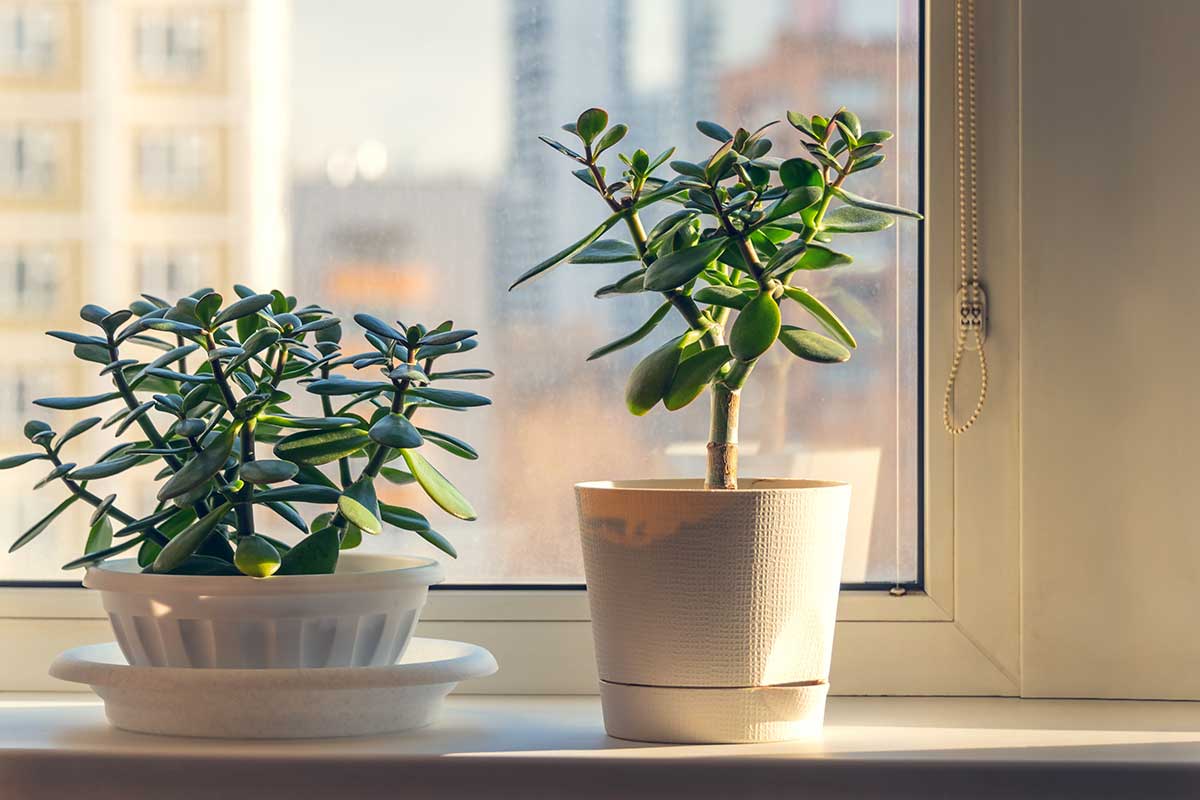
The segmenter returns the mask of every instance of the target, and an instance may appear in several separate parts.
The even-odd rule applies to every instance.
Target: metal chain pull
[[[977,193],[977,134],[975,0],[956,0],[956,113],[960,279],[956,302],[956,345],[943,399],[943,422],[947,433],[957,436],[971,428],[981,415],[987,395],[988,373],[984,345],[987,321],[987,300],[980,280]],[[966,350],[977,351],[980,374],[979,395],[973,411],[965,421],[958,423],[954,420],[952,405],[955,386]]]

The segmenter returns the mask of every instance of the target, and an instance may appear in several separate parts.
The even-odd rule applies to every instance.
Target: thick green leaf
[[[412,531],[424,531],[429,529],[430,525],[426,517],[417,511],[404,507],[387,504],[381,504],[381,513],[383,521],[393,526]]]
[[[639,260],[638,252],[632,244],[619,240],[602,240],[594,242],[577,255],[570,259],[570,263],[577,264],[599,264],[635,261]]]
[[[271,501],[290,502],[301,502],[323,504],[336,503],[341,495],[339,490],[330,486],[308,485],[293,485],[256,492],[253,498],[255,502],[267,502]]]
[[[538,139],[561,154],[581,163],[584,161],[583,156],[559,142],[544,136],[538,136]]]
[[[415,532],[423,539],[452,558],[457,558],[457,551],[453,546],[443,535],[432,529],[421,530]]]
[[[853,260],[851,256],[834,250],[824,245],[811,241],[803,254],[795,263],[796,268],[807,270],[821,270],[851,263]]]
[[[144,541],[139,537],[109,547],[99,551],[89,553],[65,564],[60,569],[69,570],[97,563],[106,559],[124,552],[141,543],[144,546],[155,544],[149,541]]]
[[[84,550],[84,555],[92,554],[110,548],[113,543],[113,527],[111,522],[106,516],[91,524]]]
[[[408,472],[395,468],[383,467],[380,472],[381,477],[396,485],[407,485],[413,483],[416,479]]]
[[[241,573],[251,577],[262,578],[268,577],[273,574],[279,569],[281,558],[279,553],[272,544],[262,537],[254,535],[239,538],[234,558],[234,564]]]
[[[320,379],[307,384],[307,392],[323,396],[341,396],[358,394],[365,392],[386,390],[392,388],[392,384],[388,382],[354,380],[338,376],[327,379]]]
[[[469,444],[463,440],[451,435],[419,427],[415,429],[426,439],[450,453],[465,459],[474,460],[478,459],[478,452]]]
[[[628,131],[628,127],[625,124],[619,123],[612,126],[600,139],[597,143],[593,152],[596,157],[619,142],[624,138]]]
[[[701,273],[707,265],[718,257],[730,243],[726,237],[717,237],[702,242],[694,246],[673,252],[657,260],[649,266],[645,274],[644,285],[647,290],[662,292],[677,288],[689,282]]]
[[[825,183],[820,168],[812,162],[802,158],[794,158],[783,161],[779,168],[780,181],[790,190],[805,187],[824,187]]]
[[[815,131],[809,118],[805,115],[792,111],[788,111],[786,115],[788,121],[793,127],[814,139],[820,138]]]
[[[102,421],[100,417],[91,417],[79,421],[70,426],[66,432],[61,435],[56,443],[55,450],[57,452],[61,451],[63,446],[69,441],[84,433]]]
[[[779,307],[774,298],[767,292],[759,292],[745,307],[737,317],[730,332],[729,344],[733,354],[739,361],[748,362],[759,357],[769,349],[778,336],[781,324],[781,315]]]
[[[859,146],[868,145],[879,145],[893,138],[892,132],[884,130],[868,131],[858,137]]]
[[[294,546],[283,556],[276,575],[297,575],[330,574],[334,572],[339,554],[339,539],[337,530],[330,526],[311,534]]]
[[[814,186],[802,186],[788,192],[765,209],[763,218],[758,224],[763,224],[784,218],[815,205],[825,196],[822,188]]]
[[[725,128],[717,123],[709,121],[702,120],[696,122],[696,127],[701,133],[710,138],[723,143],[732,139],[733,135]]]
[[[39,535],[60,515],[79,498],[73,494],[63,501],[18,538],[9,548],[9,553],[14,552],[27,544]]]
[[[470,368],[466,369],[451,370],[440,372],[435,372],[429,375],[430,380],[456,379],[461,380],[471,380],[490,379],[496,374],[492,371],[487,369],[475,369]]]
[[[796,287],[785,287],[785,296],[800,304],[815,318],[835,337],[843,344],[850,348],[856,348],[857,344],[854,337],[837,315],[820,300],[802,288]]]
[[[305,534],[309,533],[309,529],[307,524],[299,513],[288,503],[281,501],[268,501],[262,504],[275,513],[287,522]]]
[[[752,296],[731,286],[715,285],[703,287],[694,293],[693,298],[698,302],[740,310],[749,302]]]
[[[683,160],[673,160],[670,165],[673,170],[684,176],[702,181],[706,179],[703,165]]]
[[[10,469],[37,460],[43,460],[49,457],[43,453],[28,453],[24,454],[15,455],[0,459],[0,470]]]
[[[646,322],[633,332],[593,351],[588,357],[588,361],[594,360],[631,345],[643,339],[656,328],[667,315],[672,307],[670,302],[665,302],[660,305]]]
[[[627,382],[625,398],[628,409],[634,415],[641,416],[647,413],[664,397],[671,387],[684,347],[689,343],[686,336],[680,336],[668,341],[643,358],[632,371]]]
[[[273,296],[268,294],[260,294],[240,299],[218,313],[213,321],[214,327],[223,325],[236,320],[259,312],[269,307],[273,301]],[[218,294],[218,305],[220,299]]]
[[[379,518],[379,506],[371,477],[363,477],[350,486],[338,499],[338,509],[345,518],[366,533],[377,534],[383,530]]]
[[[231,562],[223,559],[207,555],[195,554],[187,558],[166,574],[179,575],[204,576],[238,576],[244,574]]]
[[[673,411],[684,407],[695,400],[722,367],[732,359],[732,354],[729,346],[723,345],[702,351],[681,361],[676,372],[669,390],[664,398],[664,406],[669,410]]]
[[[465,497],[435,468],[416,450],[402,450],[403,457],[410,472],[425,492],[444,510],[457,518],[470,521],[477,518],[477,514]]]
[[[877,153],[866,157],[856,159],[850,168],[848,173],[855,173],[875,167],[884,161],[886,157],[883,153]]]
[[[917,219],[924,219],[921,214],[898,206],[866,198],[839,187],[831,189],[835,195],[850,205],[895,216],[902,216]]]
[[[93,525],[107,516],[117,496],[116,494],[109,494],[95,507],[91,516],[89,523]]]
[[[302,464],[321,465],[349,456],[359,451],[371,441],[367,432],[359,428],[346,427],[329,430],[309,430],[287,436],[275,444],[273,453],[280,458]]]
[[[151,571],[158,573],[169,572],[179,566],[186,559],[197,551],[212,532],[231,507],[229,503],[222,503],[203,517],[199,518],[169,541],[158,554],[151,566]]]
[[[356,417],[321,417],[309,418],[278,415],[261,414],[257,417],[260,423],[286,428],[314,429],[318,430],[337,429],[361,424],[362,420]]]
[[[608,125],[608,113],[602,108],[589,108],[580,114],[576,122],[576,133],[585,143],[590,144]]]
[[[851,206],[843,206],[827,212],[822,219],[821,230],[830,233],[853,233],[882,231],[894,225],[894,219],[890,216],[877,211]]]
[[[765,272],[769,275],[774,275],[786,272],[794,267],[799,263],[808,247],[808,243],[798,239],[781,246],[768,261],[765,267]]]
[[[143,457],[139,455],[132,455],[112,459],[76,469],[69,475],[73,480],[85,481],[109,477],[120,473],[140,463]]]
[[[561,263],[573,258],[615,226],[625,215],[628,211],[622,210],[614,213],[582,239],[565,248],[522,274],[509,288],[510,291],[518,286],[543,274]]]
[[[467,408],[491,405],[491,400],[484,396],[468,392],[428,387],[415,387],[408,390],[407,395],[422,398],[437,404],[454,408]]]
[[[640,267],[634,271],[623,276],[613,283],[600,287],[593,295],[598,299],[615,296],[639,293],[645,291],[644,282],[645,269]]]
[[[800,358],[819,363],[839,363],[847,361],[851,356],[850,350],[838,342],[818,333],[789,325],[784,327],[779,334],[779,340],[787,349]]]
[[[265,459],[246,462],[240,467],[238,475],[243,480],[250,484],[262,485],[276,483],[292,479],[299,472],[296,464],[289,461]]]
[[[37,490],[68,473],[72,469],[77,465],[72,462],[57,465],[44,477],[33,486],[33,490]]]
[[[361,545],[363,535],[360,529],[348,522],[342,535],[339,550],[351,550]]]
[[[422,436],[404,414],[388,413],[377,420],[371,427],[368,432],[371,439],[381,445],[394,448],[412,448],[419,447],[423,442]]]
[[[59,410],[76,410],[100,404],[120,397],[121,393],[117,391],[102,394],[80,397],[57,397],[34,399],[33,404],[42,407]]]
[[[217,474],[230,456],[241,426],[240,422],[229,426],[200,452],[193,457],[158,490],[157,498],[160,502],[183,496],[203,485]]]

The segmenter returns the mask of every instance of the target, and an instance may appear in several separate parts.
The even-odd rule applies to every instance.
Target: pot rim
[[[141,572],[135,559],[120,559],[102,562],[87,569],[83,581],[84,587],[105,591],[137,594],[176,593],[211,595],[268,595],[360,592],[425,587],[445,580],[444,567],[434,559],[416,556],[348,553],[339,555],[338,571],[332,574],[274,576],[260,579],[246,576],[173,575]]]
[[[710,493],[715,494],[750,494],[770,492],[837,490],[849,489],[851,485],[847,482],[826,480],[791,478],[761,478],[748,477],[739,479],[739,487],[734,490],[715,490],[705,489],[703,479],[695,478],[663,479],[605,480],[579,482],[575,484],[576,491],[597,491]]]

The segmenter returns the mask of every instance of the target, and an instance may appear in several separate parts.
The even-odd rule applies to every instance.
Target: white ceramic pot
[[[849,484],[805,480],[745,479],[737,491],[705,491],[699,481],[675,480],[583,483],[576,486],[585,567],[606,727],[611,735],[626,739],[669,742],[754,742],[797,738],[819,732],[823,722],[850,495]]]
[[[261,580],[238,576],[161,575],[141,573],[134,560],[109,561],[87,570],[83,585],[99,590],[119,645],[130,665],[211,668],[254,668],[380,666],[394,664],[407,646],[427,597],[428,587],[445,579],[441,565],[428,558],[342,553],[335,574],[277,576]]]

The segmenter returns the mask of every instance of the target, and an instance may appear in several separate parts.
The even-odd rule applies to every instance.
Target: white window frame
[[[1020,694],[1018,425],[1019,220],[1019,126],[988,130],[981,140],[981,197],[982,257],[991,310],[987,343],[990,372],[988,405],[980,422],[962,438],[951,439],[941,427],[942,393],[954,342],[953,305],[957,282],[954,99],[954,0],[927,0],[925,144],[925,345],[924,589],[894,596],[885,591],[845,590],[841,595],[831,684],[837,694],[960,695],[1016,695]],[[418,632],[477,642],[494,651],[502,668],[496,676],[469,686],[470,691],[497,693],[595,693],[596,679],[586,593],[568,589],[454,589],[432,592]],[[112,638],[97,597],[89,591],[51,588],[0,588],[0,642],[8,656],[0,689],[67,689],[44,675],[53,655],[71,645]],[[1018,119],[1019,6],[986,2],[979,7],[978,29],[990,32],[980,64],[980,115],[995,119]],[[974,403],[974,387],[966,385],[960,406]]]

